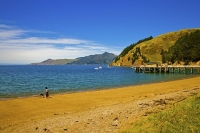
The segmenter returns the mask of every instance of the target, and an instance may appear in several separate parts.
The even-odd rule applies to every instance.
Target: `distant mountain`
[[[39,63],[32,63],[29,65],[65,65],[72,62],[78,60],[76,59],[58,59],[54,60],[52,59],[48,59]]]
[[[112,62],[117,56],[111,53],[106,52],[102,54],[91,55],[83,57],[82,57],[75,59],[58,59],[54,60],[52,59],[48,59],[39,63],[32,63],[29,65],[59,65],[74,64],[108,64]]]
[[[70,63],[68,64],[108,64],[112,62],[117,56],[112,53],[104,52],[106,53],[101,54],[91,55],[83,57],[77,58],[77,60]]]

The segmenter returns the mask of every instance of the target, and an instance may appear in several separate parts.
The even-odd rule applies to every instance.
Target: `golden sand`
[[[195,77],[191,78],[173,81],[158,83],[127,87],[119,88],[104,90],[99,90],[86,92],[82,92],[66,94],[62,94],[50,95],[50,98],[41,98],[40,96],[36,97],[20,98],[5,100],[0,100],[0,132],[51,132],[50,128],[58,129],[62,126],[63,130],[55,130],[53,131],[62,132],[69,131],[69,126],[76,126],[71,123],[66,126],[64,122],[76,117],[81,114],[82,115],[89,113],[94,113],[98,109],[99,113],[102,108],[103,112],[117,108],[125,107],[124,104],[129,105],[126,103],[136,102],[141,99],[148,98],[152,98],[158,95],[171,93],[182,90],[195,88],[196,87],[200,87],[200,77]],[[77,129],[78,128],[72,132],[85,132]],[[80,118],[73,123],[77,123],[81,121]],[[88,121],[86,125],[82,124],[86,127],[90,124]],[[101,132],[101,127],[99,130],[95,130],[95,132]],[[54,124],[55,121],[58,124],[55,127]],[[95,119],[93,118],[86,118],[89,120]],[[95,126],[98,127],[98,125]]]

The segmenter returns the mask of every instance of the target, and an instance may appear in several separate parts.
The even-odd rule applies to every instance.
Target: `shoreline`
[[[104,88],[98,88],[94,89],[82,90],[76,91],[78,90],[73,91],[59,92],[55,93],[51,93],[51,89],[50,91],[50,95],[59,95],[72,94],[77,93],[90,92],[97,91],[106,90],[115,89],[122,88],[131,87],[135,87],[143,85],[149,85],[159,83],[169,82],[174,81],[188,79],[198,77],[200,76],[199,74],[193,74],[191,75],[186,76],[188,77],[183,77],[176,79],[170,79],[163,81],[155,81],[150,83],[146,83],[131,85],[118,86],[114,87]],[[3,100],[21,99],[36,97],[40,96],[38,95],[34,94],[32,95],[22,96],[10,97],[0,98],[0,101]]]
[[[187,97],[191,95],[195,88],[200,88],[200,76],[193,77],[179,80],[149,84],[134,86],[115,88],[104,90],[98,90],[66,94],[60,94],[50,95],[50,98],[33,97],[21,98],[17,98],[6,100],[0,100],[0,132],[38,132],[39,129],[42,133],[45,128],[52,132],[61,132],[65,129],[69,131],[74,131],[76,132],[85,131],[92,128],[90,126],[95,127],[94,132],[111,132],[120,130],[123,127],[127,127],[129,122],[132,123],[136,120],[140,118],[144,114],[143,110],[139,108],[140,102],[149,100],[152,101],[152,99],[163,97],[164,98],[168,96],[168,95],[175,96],[188,93]],[[114,120],[118,121],[117,125],[112,123]],[[130,114],[125,112],[132,110]],[[77,130],[77,126],[81,128]],[[96,131],[97,127],[99,130]]]

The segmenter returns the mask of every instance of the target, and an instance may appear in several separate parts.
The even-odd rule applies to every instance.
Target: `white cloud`
[[[12,29],[16,27],[8,25],[2,24],[0,24],[0,29]]]
[[[103,45],[101,45],[89,40],[85,40],[73,38],[63,38],[59,37],[55,38],[48,37],[48,33],[53,33],[51,32],[45,32],[33,30],[26,30],[11,26],[0,24],[0,63],[14,63],[21,64],[23,63],[28,64],[26,63],[40,62],[49,58],[56,59],[62,59],[66,58],[69,59],[73,59],[79,57],[95,54],[100,54],[104,52],[111,52],[115,54],[119,54],[119,51],[114,51],[113,49]],[[43,33],[41,34],[46,34],[46,37],[32,36],[31,35],[33,32],[38,34]]]
[[[46,38],[31,37],[29,38],[13,39],[5,40],[1,41],[7,44],[14,44],[12,43],[19,44],[80,44],[84,43],[85,44],[89,43],[89,41],[82,40],[70,38],[58,38],[54,39]]]
[[[0,30],[0,39],[5,39],[12,38],[16,38],[25,33],[25,31],[21,30]]]

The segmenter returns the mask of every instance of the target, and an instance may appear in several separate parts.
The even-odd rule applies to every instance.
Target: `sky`
[[[194,28],[200,28],[200,0],[0,0],[0,64],[26,64],[40,62],[49,59],[73,59],[90,55],[99,54],[106,52],[113,53],[117,55],[120,54],[123,49],[133,43],[150,36],[156,37],[158,35],[183,29]]]

